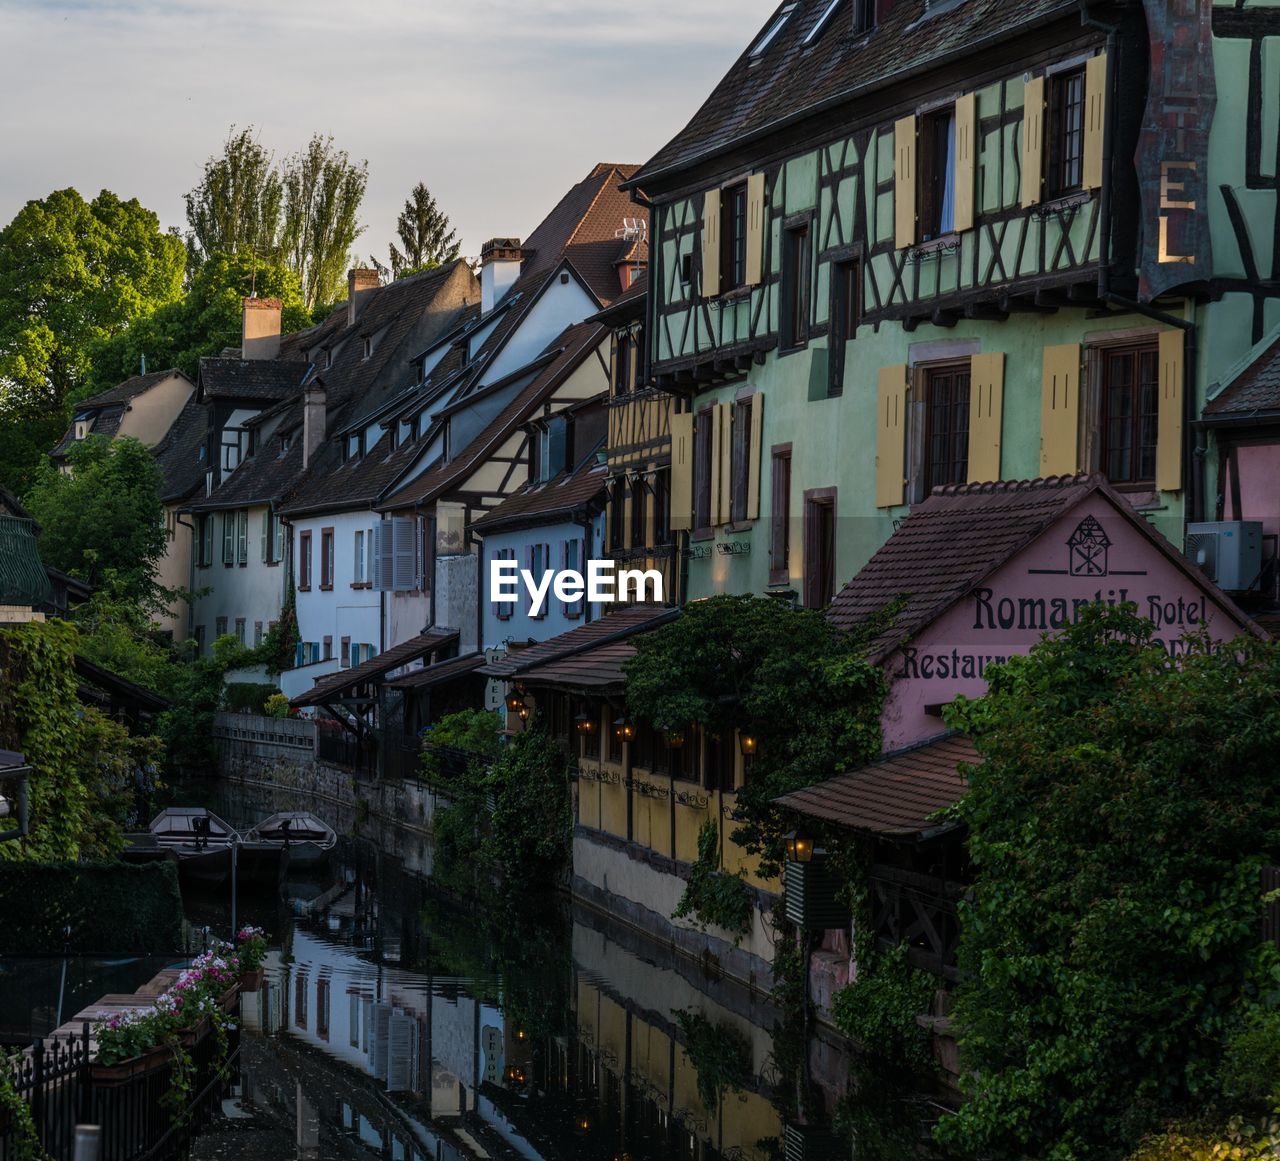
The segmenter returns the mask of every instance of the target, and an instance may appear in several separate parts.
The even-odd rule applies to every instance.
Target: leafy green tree
[[[264,262],[278,261],[284,187],[271,155],[263,148],[252,126],[237,131],[233,125],[224,144],[222,154],[206,161],[200,182],[185,197],[188,232],[187,244],[195,267],[217,255],[257,254]]]
[[[283,304],[282,331],[288,333],[312,325],[313,317],[303,304],[301,286],[296,275],[280,262],[265,261],[249,251],[234,254],[214,253],[194,272],[186,295],[99,346],[94,353],[93,389],[103,390],[136,373],[144,355],[150,368],[176,367],[194,379],[200,358],[240,344],[243,298],[253,295],[279,298]]]
[[[143,607],[157,595],[153,572],[167,549],[160,496],[161,470],[146,447],[132,438],[111,440],[101,436],[92,436],[73,446],[68,455],[70,474],[63,474],[47,464],[27,499],[28,507],[41,527],[39,547],[44,562],[94,583],[111,576],[119,594]]]
[[[94,347],[180,295],[185,259],[181,239],[161,230],[157,216],[134,200],[125,201],[105,189],[90,203],[74,190],[66,188],[25,206],[0,233],[0,466],[0,481],[15,490],[24,491],[42,457],[61,435],[69,418],[67,402],[78,397],[89,379]]]
[[[397,248],[394,242],[389,245],[391,268],[394,277],[399,278],[436,267],[457,258],[460,250],[460,244],[456,231],[452,230],[450,220],[438,206],[425,184],[420,182],[414,187],[397,221],[397,233],[403,250]]]
[[[955,813],[969,828],[969,849],[976,871],[973,900],[962,909],[961,982],[954,1012],[969,1100],[939,1127],[941,1141],[963,1157],[1121,1158],[1167,1118],[1214,1108],[1229,1088],[1219,1067],[1230,1045],[1265,1012],[1280,1008],[1280,952],[1261,941],[1260,866],[1280,859],[1280,791],[1274,758],[1280,743],[1280,648],[1243,638],[1224,649],[1196,640],[1174,661],[1152,641],[1153,628],[1132,609],[1093,606],[1060,634],[987,673],[990,688],[982,701],[957,701],[947,722],[971,735],[984,761],[968,772],[969,791]]]
[[[364,231],[357,220],[367,183],[367,162],[352,163],[346,151],[334,148],[332,138],[315,134],[303,150],[287,158],[280,173],[284,196],[280,245],[286,263],[302,282],[304,302],[308,309],[338,300],[344,293],[346,272],[356,238]]]
[[[782,837],[790,824],[771,803],[777,796],[861,764],[878,754],[881,743],[879,716],[885,690],[882,670],[864,659],[864,636],[840,635],[819,611],[791,608],[771,598],[725,594],[687,605],[679,619],[634,639],[637,654],[626,665],[628,705],[632,712],[660,729],[683,730],[694,722],[732,742],[734,729],[756,737],[757,751],[750,774],[737,799],[737,828],[731,837],[761,858],[761,873],[768,875],[778,870]]]

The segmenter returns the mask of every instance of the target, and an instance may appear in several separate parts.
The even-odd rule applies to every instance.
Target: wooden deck
[[[80,1011],[50,1034],[50,1038],[64,1039],[82,1036],[84,1021],[90,1021],[90,1060],[96,1059],[97,1044],[93,1029],[97,1022],[127,1011],[138,1011],[148,1008],[157,996],[171,988],[178,978],[182,969],[163,969],[134,993],[106,994]]]

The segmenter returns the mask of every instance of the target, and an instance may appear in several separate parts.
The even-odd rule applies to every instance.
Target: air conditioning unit
[[[1257,521],[1226,521],[1188,524],[1185,555],[1223,589],[1232,592],[1248,591],[1258,586],[1262,567],[1262,523]]]

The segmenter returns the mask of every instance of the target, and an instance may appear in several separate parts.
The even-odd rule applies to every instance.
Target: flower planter
[[[190,1048],[200,1041],[210,1030],[211,1025],[209,1017],[204,1017],[195,1024],[178,1031],[177,1036],[180,1044],[186,1048]]]
[[[226,1013],[233,1013],[237,1011],[239,998],[241,990],[241,984],[236,982],[220,997],[219,1004],[222,1010]]]
[[[242,992],[256,992],[261,990],[265,974],[262,968],[243,970],[240,975],[239,985]]]
[[[168,1045],[158,1045],[140,1055],[110,1065],[95,1063],[90,1066],[91,1083],[96,1087],[103,1088],[119,1087],[126,1084],[136,1077],[141,1076],[166,1066],[172,1060],[172,1051]]]

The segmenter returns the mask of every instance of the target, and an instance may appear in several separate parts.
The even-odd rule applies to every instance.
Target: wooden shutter
[[[1001,449],[1004,354],[1000,352],[973,355],[971,359],[970,380],[970,409],[968,455],[968,482],[973,483],[997,481],[1001,478]]]
[[[691,412],[670,415],[671,447],[670,526],[673,531],[688,531],[692,526],[693,490],[694,417]]]
[[[1156,468],[1156,487],[1165,491],[1179,491],[1182,486],[1184,395],[1184,336],[1180,330],[1167,330],[1159,333],[1159,389]]]
[[[271,520],[270,509],[265,509],[262,514],[260,537],[261,560],[265,563],[270,560],[269,554],[270,540],[270,526]]]
[[[876,507],[888,507],[902,505],[904,496],[904,468],[906,404],[908,369],[906,365],[896,365],[880,369],[879,373],[876,448]]]
[[[971,229],[974,223],[976,180],[976,158],[977,134],[976,93],[966,93],[955,102],[955,165],[954,228],[957,232]]]
[[[897,248],[906,248],[914,245],[916,241],[916,121],[913,115],[898,120],[895,124],[895,244]]]
[[[394,579],[393,528],[395,520],[382,520],[373,525],[374,571],[375,588],[380,591],[395,591]]]
[[[701,292],[703,297],[709,298],[716,297],[720,291],[720,189],[706,191],[704,197],[701,245]]]
[[[1103,184],[1103,149],[1106,114],[1107,58],[1105,52],[1087,60],[1085,72],[1085,130],[1083,152],[1082,185],[1087,189],[1100,188]]]
[[[1034,78],[1026,83],[1024,93],[1021,190],[1021,204],[1025,209],[1038,204],[1041,200],[1043,173],[1045,80],[1043,76]]]
[[[748,176],[747,184],[746,285],[758,285],[762,280],[766,233],[765,224],[765,174],[759,173]]]
[[[713,411],[716,417],[714,432],[715,445],[713,466],[715,483],[715,503],[713,509],[713,524],[722,525],[731,522],[732,480],[732,465],[733,403],[718,403]]]
[[[749,522],[759,518],[762,438],[763,394],[757,393],[751,398],[751,427],[749,439],[747,473],[748,478],[746,510],[745,517]]]
[[[1078,424],[1080,361],[1080,346],[1076,344],[1045,346],[1043,353],[1040,472],[1041,477],[1074,474],[1078,469]]]

